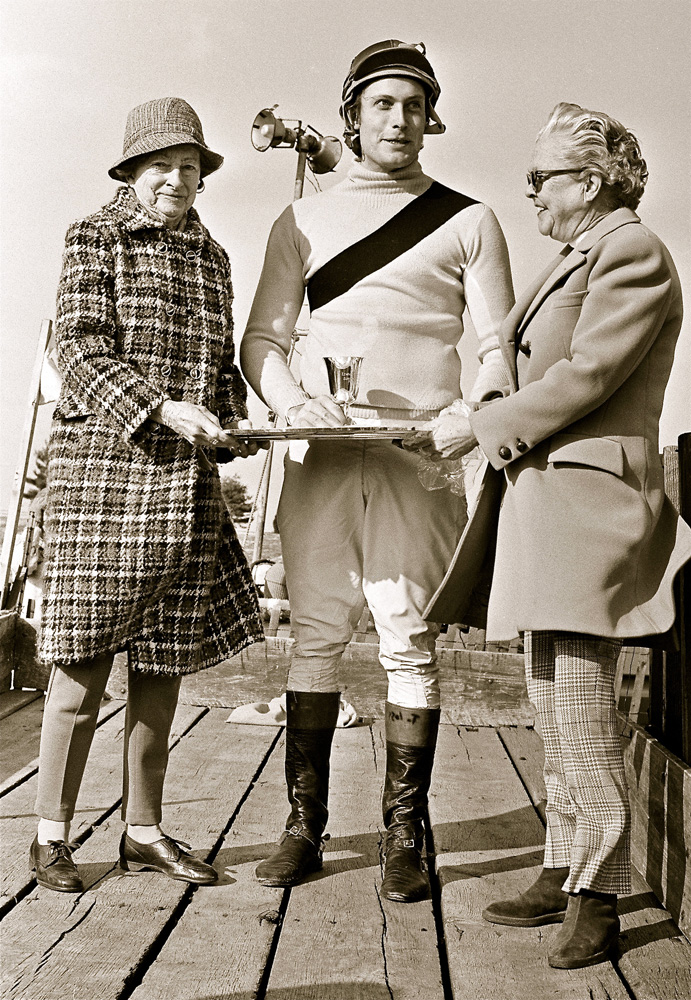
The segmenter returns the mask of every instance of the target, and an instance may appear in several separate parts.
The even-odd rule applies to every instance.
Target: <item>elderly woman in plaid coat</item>
[[[122,815],[127,825],[119,849],[124,870],[154,869],[193,883],[214,882],[217,873],[160,831],[161,805],[169,736],[182,676],[211,666],[263,637],[253,582],[222,498],[217,467],[203,449],[227,448],[236,456],[250,452],[224,429],[246,421],[246,388],[234,363],[229,260],[191,207],[206,175],[221,167],[223,158],[206,147],[199,118],[185,101],[171,97],[137,106],[128,116],[123,155],[108,173],[127,183],[103,209],[69,228],[58,295],[57,340],[63,387],[54,418],[49,451],[48,543],[42,637],[42,659],[54,663],[42,731],[37,812],[41,819],[29,856],[40,885],[70,893],[83,889],[69,842],[69,826],[97,720],[98,710],[116,651],[127,650],[129,662]]]
[[[635,136],[609,115],[562,102],[538,136],[526,192],[536,208],[539,232],[567,245],[518,300],[499,334],[510,381],[504,396],[469,415],[440,415],[432,431],[434,455],[462,454],[478,443],[504,483],[486,631],[489,639],[506,639],[524,631],[527,685],[545,747],[547,837],[543,869],[535,883],[519,897],[492,903],[482,914],[491,923],[527,927],[564,922],[547,955],[551,966],[572,969],[602,962],[615,948],[619,932],[617,894],[631,892],[630,811],[615,709],[614,679],[621,642],[668,631],[675,621],[673,578],[691,556],[691,530],[665,497],[658,437],[660,413],[682,320],[682,288],[668,249],[635,213],[649,175]],[[463,572],[463,539],[457,551],[459,572]]]

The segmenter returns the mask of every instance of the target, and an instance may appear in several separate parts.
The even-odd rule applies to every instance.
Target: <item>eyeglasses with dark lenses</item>
[[[544,182],[552,176],[576,173],[580,173],[583,168],[569,168],[567,169],[535,170],[530,171],[526,176],[528,184],[532,187],[535,193],[539,193]]]

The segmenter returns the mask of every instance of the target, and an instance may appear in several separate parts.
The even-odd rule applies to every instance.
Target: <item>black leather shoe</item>
[[[429,883],[422,866],[421,852],[414,839],[406,840],[399,837],[389,837],[386,849],[384,876],[380,895],[389,900],[400,902],[414,902],[427,898],[429,894]]]
[[[513,899],[492,903],[482,912],[482,917],[489,922],[504,925],[526,927],[534,927],[564,921],[569,895],[561,889],[570,871],[568,866],[557,868],[544,868],[535,882],[523,893]]]
[[[141,844],[123,833],[120,844],[120,866],[124,871],[135,872],[147,869],[161,872],[171,878],[198,884],[210,884],[218,880],[218,874],[213,867],[197,859],[185,851],[183,847],[190,848],[188,844],[164,835],[161,839],[151,844]]]
[[[36,879],[39,885],[59,892],[83,892],[84,886],[71,856],[75,845],[60,841],[52,841],[47,845],[40,845],[36,836],[30,847],[30,860],[32,869],[36,874]]]
[[[562,969],[575,969],[587,967],[605,961],[615,949],[620,931],[620,924],[617,912],[617,897],[613,894],[606,894],[588,890],[583,890],[575,895],[570,895],[565,920],[548,953],[548,962],[551,967]]]
[[[328,839],[328,835],[317,846],[300,831],[296,826],[282,833],[277,851],[269,858],[259,864],[255,871],[256,878],[262,885],[285,888],[295,885],[308,875],[323,868],[322,856],[324,840]]]

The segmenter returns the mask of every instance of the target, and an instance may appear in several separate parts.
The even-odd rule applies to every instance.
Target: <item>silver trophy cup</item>
[[[361,365],[363,357],[343,356],[341,357],[324,357],[328,375],[330,393],[335,401],[343,406],[347,424],[349,421],[349,405],[356,400],[359,387]]]

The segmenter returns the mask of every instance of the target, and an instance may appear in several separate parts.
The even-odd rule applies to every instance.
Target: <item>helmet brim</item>
[[[395,65],[383,68],[364,75],[353,82],[351,91],[349,96],[351,101],[367,85],[376,80],[391,77],[398,77],[409,78],[422,85],[428,99],[432,105],[436,104],[440,91],[438,83],[426,74],[408,65]]]

